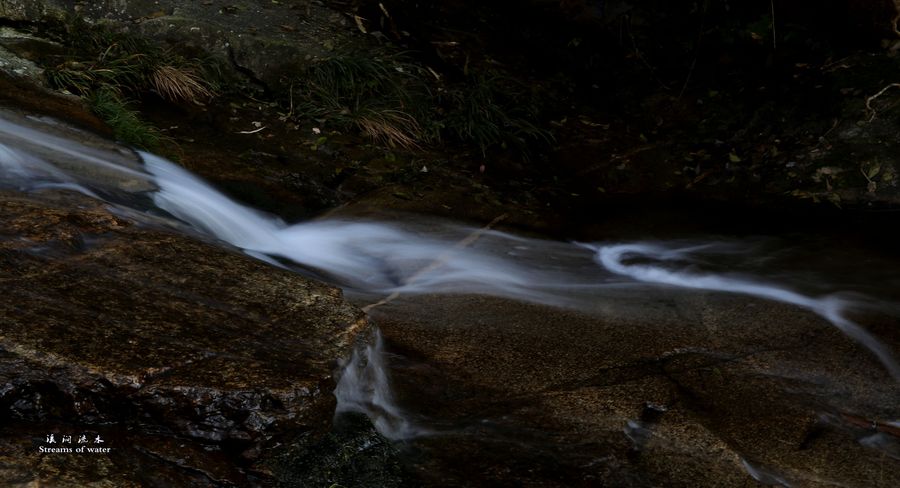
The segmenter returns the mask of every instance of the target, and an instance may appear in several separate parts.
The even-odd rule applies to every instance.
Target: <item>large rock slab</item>
[[[31,196],[0,192],[0,261],[3,272],[0,305],[0,407],[9,421],[2,426],[31,432],[30,438],[3,436],[20,469],[0,471],[5,482],[58,482],[67,465],[75,471],[73,485],[82,484],[78,463],[97,471],[98,465],[73,456],[36,454],[47,434],[89,430],[115,438],[109,445],[120,452],[106,459],[115,480],[139,483],[135,473],[148,467],[120,453],[129,450],[144,453],[144,458],[176,468],[181,475],[202,473],[200,485],[215,480],[247,483],[246,469],[276,437],[300,433],[314,437],[329,429],[335,406],[333,377],[337,359],[347,356],[356,334],[366,326],[365,315],[345,302],[340,291],[220,247],[123,219],[103,204],[78,194],[49,192]]]
[[[419,466],[419,475],[431,485],[512,486],[755,486],[759,483],[790,486],[892,486],[898,484],[897,430],[886,422],[899,418],[900,387],[865,348],[857,345],[817,315],[787,305],[734,295],[644,287],[605,291],[597,297],[591,313],[524,304],[503,299],[472,296],[401,297],[369,311],[384,334],[396,402],[423,435],[410,442],[425,454]],[[893,351],[899,348],[896,317],[860,317]]]

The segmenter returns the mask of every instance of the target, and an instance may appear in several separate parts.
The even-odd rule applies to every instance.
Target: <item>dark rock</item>
[[[295,70],[343,46],[353,33],[348,20],[341,14],[324,6],[319,2],[275,2],[260,0],[246,1],[229,5],[222,2],[187,2],[171,0],[155,1],[150,0],[81,2],[54,0],[5,0],[0,3],[0,18],[12,21],[37,22],[48,18],[60,20],[71,14],[92,22],[107,22],[119,28],[138,33],[180,49],[206,52],[217,57],[242,75],[247,75],[268,86],[274,87],[293,74]]]
[[[317,443],[305,442],[301,439],[285,448],[269,464],[282,486],[345,486],[383,488],[409,486],[410,480],[405,478],[396,448],[376,432],[370,421],[363,414],[343,414],[337,418],[333,431]]]

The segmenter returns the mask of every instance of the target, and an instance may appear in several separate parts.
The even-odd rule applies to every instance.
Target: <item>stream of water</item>
[[[333,218],[289,224],[276,217],[237,203],[182,167],[150,153],[136,153],[139,164],[130,167],[113,161],[127,157],[123,150],[97,148],[39,130],[41,126],[53,127],[47,120],[10,121],[0,118],[0,186],[32,192],[48,188],[73,190],[104,200],[119,211],[175,222],[277,266],[315,274],[343,287],[349,296],[360,302],[373,302],[384,297],[442,294],[480,294],[598,314],[597,297],[609,292],[649,287],[693,290],[743,295],[796,306],[818,315],[869,351],[895,380],[900,382],[900,371],[894,351],[852,318],[854,313],[873,311],[897,316],[897,305],[854,290],[844,290],[841,282],[811,281],[803,275],[786,276],[771,268],[772,258],[785,250],[760,247],[759,242],[715,237],[625,242],[566,242],[529,238],[503,232],[426,219],[386,222]],[[348,359],[336,393],[339,411],[361,411],[371,416],[380,432],[393,439],[406,439],[431,433],[428,427],[412,423],[393,397],[384,356],[382,340],[378,334],[372,344]]]

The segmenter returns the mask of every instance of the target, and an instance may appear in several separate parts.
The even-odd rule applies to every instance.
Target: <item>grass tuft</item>
[[[213,97],[213,92],[199,75],[190,68],[180,68],[169,65],[163,65],[155,69],[150,76],[150,81],[155,90],[165,99],[174,102],[185,101],[198,104]]]
[[[539,117],[540,110],[536,101],[520,82],[499,76],[471,76],[465,83],[440,91],[436,102],[443,110],[445,115],[441,122],[442,131],[451,138],[465,142],[478,148],[483,155],[493,148],[511,149],[527,157],[529,152],[529,148],[535,145],[551,145],[554,139],[551,132],[538,126],[536,121]]]
[[[393,148],[418,148],[424,137],[421,125],[412,107],[422,106],[421,101],[427,100],[427,91],[422,83],[418,66],[411,63],[401,55],[378,57],[348,54],[334,57],[311,65],[293,85],[302,87],[299,91],[295,108],[299,116],[316,119],[325,119],[340,127],[346,128],[355,127],[378,143]]]
[[[356,119],[357,124],[363,132],[377,142],[391,148],[416,149],[420,148],[419,142],[422,138],[422,130],[417,120],[407,113],[396,110],[382,110],[369,114],[365,114]]]
[[[155,93],[168,102],[199,104],[215,96],[215,86],[205,80],[215,67],[211,64],[185,58],[171,51],[158,47],[143,39],[113,29],[103,24],[92,25],[79,18],[70,18],[61,24],[49,27],[48,35],[71,47],[72,51],[60,64],[45,69],[45,75],[51,87],[83,97],[95,113],[108,123],[119,140],[144,149],[153,149],[158,145],[161,133],[140,118],[131,101],[143,99],[148,93]]]
[[[553,143],[552,133],[537,126],[539,109],[527,89],[520,83],[497,76],[472,76],[463,81],[448,85],[426,68],[415,63],[403,55],[375,56],[351,53],[339,55],[312,65],[291,85],[301,87],[298,94],[291,93],[292,109],[301,117],[323,120],[344,128],[356,127],[376,142],[391,148],[417,149],[426,144],[452,141],[476,147],[485,157],[488,151],[498,149],[512,149],[527,157],[530,146]]]
[[[137,112],[130,107],[128,102],[117,91],[109,89],[99,89],[87,96],[87,100],[93,112],[110,126],[116,138],[120,141],[138,148],[150,151],[158,151],[161,138],[159,131],[153,126],[147,123],[140,118]]]

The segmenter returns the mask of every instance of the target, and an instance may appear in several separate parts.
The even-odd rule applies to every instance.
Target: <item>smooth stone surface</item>
[[[483,297],[445,296],[404,297],[371,310],[372,319],[384,332],[398,402],[419,426],[434,433],[410,441],[425,453],[417,470],[429,485],[465,483],[475,486],[755,486],[784,480],[793,486],[895,486],[900,484],[900,459],[891,452],[899,443],[883,424],[900,416],[900,387],[871,355],[818,316],[789,306],[741,296],[655,288],[640,288],[602,293],[590,314]],[[899,343],[896,318],[872,317],[860,319],[896,352]],[[877,420],[882,426],[875,430],[859,419]],[[877,434],[884,445],[874,448],[870,436]]]
[[[3,298],[0,302],[0,406],[11,423],[6,428],[26,428],[33,437],[42,438],[55,423],[74,430],[99,429],[118,437],[112,448],[136,450],[167,465],[185,464],[176,473],[225,471],[209,477],[247,483],[250,466],[268,444],[281,436],[305,432],[315,437],[329,430],[335,406],[333,392],[336,359],[347,356],[358,332],[368,326],[363,314],[345,302],[340,291],[217,246],[134,223],[112,213],[104,204],[69,192],[45,192],[28,197],[3,191],[0,195],[0,266]],[[48,454],[20,460],[39,464],[0,472],[4,482],[60,482],[53,470],[39,468],[49,461]],[[138,462],[126,456],[103,479],[115,484],[118,479],[137,483]],[[230,462],[210,463],[208,449],[219,450]],[[6,443],[25,443],[24,452],[31,452],[25,439],[3,436]],[[84,462],[55,456],[55,464]]]

